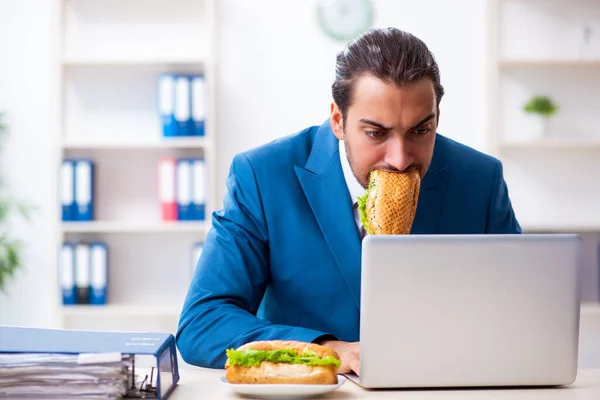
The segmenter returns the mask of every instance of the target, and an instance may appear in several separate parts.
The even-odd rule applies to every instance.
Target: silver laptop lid
[[[456,236],[434,235],[400,235],[394,236],[367,236],[362,243],[361,344],[360,383],[367,387],[495,386],[514,385],[554,385],[571,383],[575,378],[577,367],[579,312],[579,258],[581,239],[576,235],[464,235]]]

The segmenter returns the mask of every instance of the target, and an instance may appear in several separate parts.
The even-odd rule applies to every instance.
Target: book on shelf
[[[158,170],[158,195],[160,216],[163,221],[204,221],[206,217],[206,198],[207,188],[206,165],[204,158],[164,158],[159,161]]]
[[[207,93],[205,76],[202,74],[186,74],[164,73],[158,77],[158,113],[162,130],[163,137],[191,136],[205,136],[205,122],[207,111]]]
[[[95,193],[94,189],[95,175],[94,161],[87,159],[76,159],[68,158],[62,160],[60,178],[60,201],[62,209],[62,221],[90,221],[94,220],[94,202]]]
[[[59,264],[59,278],[63,305],[87,304],[98,305],[104,305],[107,303],[108,287],[108,246],[102,242],[79,243],[71,242],[63,242],[61,250]]]

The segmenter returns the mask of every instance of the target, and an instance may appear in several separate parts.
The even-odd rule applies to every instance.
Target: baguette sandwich
[[[413,169],[402,173],[379,170],[372,171],[370,175],[370,181],[367,191],[363,196],[358,198],[358,205],[361,223],[368,234],[380,235],[393,234],[409,234],[415,217],[420,189],[421,180],[418,169]]]
[[[236,349],[230,349],[226,350],[227,358],[225,365],[227,382],[235,384],[338,384],[337,372],[341,364],[339,356],[335,351],[327,347],[315,344],[293,341],[273,340],[250,342]]]

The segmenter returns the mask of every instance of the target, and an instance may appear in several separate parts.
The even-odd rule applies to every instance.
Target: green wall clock
[[[347,41],[354,38],[371,27],[373,19],[373,6],[371,0],[317,0],[317,10],[319,22],[324,31],[331,37],[337,40]]]

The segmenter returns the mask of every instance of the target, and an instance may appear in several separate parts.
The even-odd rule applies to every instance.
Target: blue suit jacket
[[[286,339],[310,342],[326,334],[345,341],[359,341],[359,324],[361,243],[339,158],[338,141],[327,122],[319,127],[313,127],[234,157],[229,175],[223,209],[213,214],[212,224],[185,301],[176,336],[178,348],[185,362],[201,366],[222,368],[226,359],[225,350],[255,340]],[[417,211],[412,234],[455,234],[520,233],[521,229],[514,215],[499,161],[437,134],[431,166],[422,182]]]

